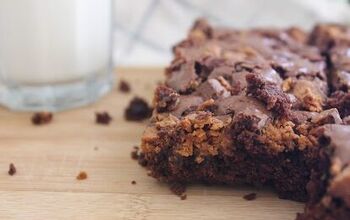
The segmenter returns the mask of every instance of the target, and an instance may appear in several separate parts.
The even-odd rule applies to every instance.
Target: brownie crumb
[[[180,197],[181,200],[186,200],[187,198],[187,194],[182,194]]]
[[[76,178],[78,180],[84,180],[88,178],[88,176],[86,172],[82,171],[81,171]]]
[[[152,109],[144,99],[138,97],[134,97],[129,104],[129,105],[125,110],[125,116],[126,120],[131,121],[141,121],[148,118],[152,115]]]
[[[11,177],[12,176],[15,174],[16,174],[16,168],[13,163],[10,163],[8,173]]]
[[[257,194],[255,193],[250,193],[245,195],[244,194],[243,198],[248,201],[251,201],[256,199],[257,198]]]
[[[96,119],[96,123],[99,124],[103,125],[107,125],[112,121],[112,117],[110,116],[108,112],[97,112],[95,113]]]
[[[31,120],[34,125],[40,125],[47,124],[51,122],[53,118],[53,114],[50,112],[39,112],[35,113],[32,117]]]
[[[134,179],[131,183],[132,185],[136,185],[136,181]]]
[[[133,151],[131,153],[131,158],[135,160],[138,160],[139,158],[139,147],[138,146],[134,146]]]
[[[120,90],[118,91],[125,93],[129,93],[131,90],[130,84],[126,81],[125,80],[121,80],[119,83],[118,89]]]

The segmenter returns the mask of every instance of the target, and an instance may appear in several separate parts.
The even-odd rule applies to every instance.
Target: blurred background
[[[114,71],[115,67],[163,67],[168,65],[172,58],[171,49],[173,45],[185,38],[194,21],[198,18],[206,18],[211,24],[236,28],[265,27],[284,27],[297,26],[309,30],[315,23],[327,22],[350,23],[350,0],[162,0],[10,0],[0,0],[0,104],[15,110],[36,111],[40,110],[57,111],[85,105],[92,103],[113,89]]]
[[[171,54],[170,50],[171,46],[186,36],[187,31],[191,26],[194,20],[199,17],[204,17],[214,24],[243,28],[258,26],[275,26],[280,27],[291,25],[297,25],[307,29],[318,22],[335,22],[350,23],[350,0],[214,0],[127,0],[115,0],[115,25],[114,40],[115,38],[114,59],[117,66],[163,66],[168,64],[171,59]]]

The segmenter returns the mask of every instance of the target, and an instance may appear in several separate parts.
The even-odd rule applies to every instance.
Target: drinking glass
[[[15,110],[36,111],[57,111],[88,104],[96,100],[110,90],[113,84],[112,63],[112,0],[0,0],[0,104]]]

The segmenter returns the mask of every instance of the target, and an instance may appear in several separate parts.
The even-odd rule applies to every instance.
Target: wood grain
[[[55,114],[53,122],[49,125],[34,127],[30,122],[31,113],[15,113],[1,107],[0,112],[0,219],[147,219],[251,219],[294,219],[296,212],[302,211],[303,204],[278,199],[273,192],[266,190],[259,190],[251,188],[214,186],[210,187],[198,185],[190,186],[187,192],[188,198],[182,201],[171,193],[166,185],[158,182],[146,175],[146,171],[130,158],[130,153],[133,146],[138,144],[146,122],[140,123],[134,123],[126,122],[123,117],[123,112],[130,99],[136,95],[143,97],[150,102],[155,85],[163,78],[161,69],[118,69],[116,78],[128,80],[132,87],[132,94],[122,94],[116,89],[97,103],[90,106]],[[108,111],[114,119],[109,126],[96,125],[94,121],[94,112],[104,110]],[[251,192],[258,192],[258,198],[253,201],[245,201],[242,196]],[[14,176],[9,176],[7,172],[9,163],[15,163],[18,173]],[[88,180],[77,181],[75,177],[81,171],[88,172]],[[130,184],[134,179],[138,183],[135,185]]]

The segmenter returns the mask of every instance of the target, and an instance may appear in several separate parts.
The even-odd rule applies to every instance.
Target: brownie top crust
[[[167,77],[166,85],[180,95],[192,96],[201,97],[203,102],[209,99],[214,99],[217,106],[222,102],[227,103],[231,96],[251,96],[265,103],[267,109],[278,113],[273,116],[289,115],[290,108],[315,112],[321,112],[326,101],[328,91],[326,71],[326,63],[318,48],[306,44],[308,34],[297,28],[290,28],[285,30],[275,29],[256,29],[244,31],[238,31],[212,27],[203,20],[198,20],[190,32],[188,38],[177,45],[173,49],[175,57],[171,65],[166,70]],[[183,107],[182,101],[180,97],[178,107]],[[255,96],[252,92],[260,93],[259,97]],[[171,110],[182,113],[175,108]]]

